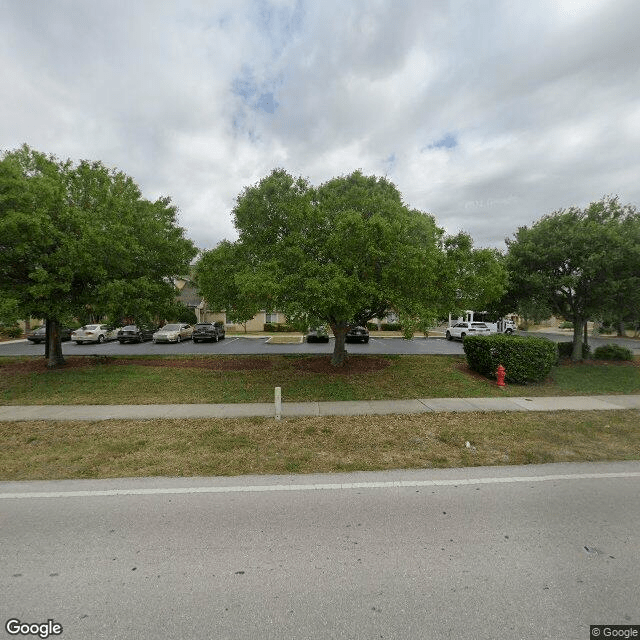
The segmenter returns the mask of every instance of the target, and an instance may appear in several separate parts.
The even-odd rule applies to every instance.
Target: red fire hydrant
[[[500,364],[497,369],[496,374],[497,382],[497,386],[499,386],[504,387],[505,385],[505,381],[504,383],[506,371],[504,367]]]

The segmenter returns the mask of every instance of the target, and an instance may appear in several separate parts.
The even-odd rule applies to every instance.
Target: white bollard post
[[[275,419],[280,421],[281,417],[281,387],[275,387]]]

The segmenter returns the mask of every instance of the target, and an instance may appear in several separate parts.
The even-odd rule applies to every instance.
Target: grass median
[[[21,480],[158,476],[196,476],[310,473],[562,462],[623,460],[640,459],[640,410],[621,411],[509,413],[477,413],[295,418],[278,421],[263,418],[241,419],[137,420],[34,422],[0,422],[0,480],[10,481]]]
[[[11,405],[63,404],[142,404],[272,402],[276,385],[282,388],[282,397],[285,402],[354,400],[377,400],[446,397],[538,396],[640,393],[640,360],[621,364],[588,362],[581,365],[566,364],[556,367],[544,383],[527,385],[509,385],[503,390],[492,381],[470,372],[463,356],[422,355],[418,356],[351,356],[343,369],[335,370],[329,364],[328,357],[272,355],[268,356],[114,357],[76,357],[67,359],[67,366],[57,370],[47,370],[43,358],[0,358],[0,404]]]

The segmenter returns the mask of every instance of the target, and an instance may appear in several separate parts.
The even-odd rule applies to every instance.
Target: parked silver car
[[[183,340],[192,339],[193,329],[191,325],[184,323],[172,323],[164,326],[153,334],[153,343],[168,342],[173,342],[178,343]]]
[[[103,343],[103,342],[117,339],[117,335],[118,329],[105,324],[87,324],[71,333],[71,340],[75,341],[78,344],[82,344],[86,342],[92,342]]]

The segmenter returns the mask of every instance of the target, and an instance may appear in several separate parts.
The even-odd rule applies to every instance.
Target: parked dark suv
[[[362,326],[356,326],[347,332],[345,339],[346,342],[358,342],[369,343],[369,332],[367,328]]]
[[[46,326],[42,326],[34,330],[33,330],[27,334],[27,339],[35,344],[45,342],[46,338]],[[71,329],[63,326],[60,330],[61,341],[69,341],[71,338]]]
[[[157,329],[146,326],[128,325],[118,331],[117,338],[120,343],[123,344],[127,342],[137,342],[139,343],[145,341],[152,340],[153,334]]]
[[[215,322],[209,323],[199,323],[194,326],[194,330],[192,336],[193,342],[195,343],[203,341],[209,341],[218,342],[218,340],[225,338],[225,328],[223,323],[219,321]]]

